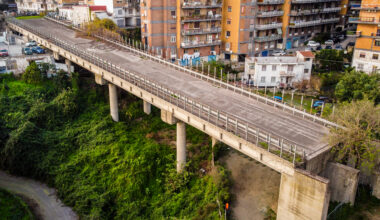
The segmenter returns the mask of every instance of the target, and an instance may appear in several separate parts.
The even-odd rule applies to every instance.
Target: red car
[[[0,57],[5,57],[9,56],[8,51],[4,49],[2,50],[0,50]]]

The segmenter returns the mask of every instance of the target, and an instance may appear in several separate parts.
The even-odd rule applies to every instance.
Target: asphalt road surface
[[[45,220],[74,220],[78,219],[77,215],[73,212],[71,208],[64,206],[60,200],[56,196],[55,190],[46,186],[46,185],[39,182],[33,180],[9,175],[2,171],[0,171],[0,187],[13,193],[19,195],[24,198],[26,198],[26,202],[30,205],[32,202],[32,208],[35,213],[40,217]]]
[[[184,95],[203,103],[247,121],[258,127],[262,130],[268,131],[278,136],[291,141],[299,146],[302,146],[306,153],[311,153],[326,147],[328,143],[324,137],[329,133],[328,128],[310,121],[297,117],[278,109],[232,92],[222,88],[218,88],[209,83],[159,63],[139,57],[118,46],[101,42],[86,38],[79,37],[75,31],[44,19],[20,20],[31,27],[38,28],[48,34],[54,35],[58,38],[82,49],[85,51],[91,52],[104,59],[111,61],[112,63],[158,82],[172,90],[180,92]]]

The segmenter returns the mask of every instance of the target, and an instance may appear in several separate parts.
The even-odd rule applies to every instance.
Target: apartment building
[[[221,38],[222,4],[222,0],[199,0],[195,1],[191,0],[143,0],[141,4],[142,12],[142,36],[144,44],[149,48],[154,50],[156,54],[166,57],[179,58],[184,65],[194,62],[193,65],[201,59],[206,61],[218,59],[216,55],[220,54],[222,41]]]
[[[284,7],[284,11],[285,13],[283,18],[284,26],[282,27],[284,34],[285,48],[288,49],[296,48],[300,46],[311,37],[318,33],[327,32],[333,32],[340,22],[341,0],[285,0]]]
[[[362,0],[360,8],[357,9],[360,10],[359,17],[353,17],[349,19],[349,23],[357,24],[357,30],[356,35],[357,37],[354,52],[352,66],[357,69],[355,70],[367,72],[365,73],[379,72],[380,68],[380,0]]]
[[[94,1],[93,5],[97,6],[97,5],[101,6],[106,4],[107,10],[109,14],[108,18],[112,19],[118,26],[122,28],[126,28],[140,26],[140,0],[92,0]]]
[[[349,18],[352,17],[358,17],[360,10],[361,0],[342,0],[341,5],[341,13],[340,11],[341,18],[340,25],[342,28],[342,30],[356,30],[357,26],[358,25],[349,22]]]
[[[60,7],[70,5],[74,5],[79,3],[79,0],[16,0],[17,7],[19,13],[28,12],[44,12],[45,10],[50,11],[56,11],[58,7]]]
[[[296,56],[290,57],[283,56],[279,57],[255,57],[247,58],[245,62],[245,70],[244,74],[243,79],[245,83],[259,87],[279,87],[284,88],[293,87],[295,83],[301,82],[305,80],[309,81],[311,76],[312,65],[314,57],[313,53],[309,51],[297,51]]]

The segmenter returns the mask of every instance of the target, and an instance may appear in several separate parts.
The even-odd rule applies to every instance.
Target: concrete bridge
[[[329,130],[328,126],[338,126],[333,123],[272,100],[250,93],[201,73],[183,68],[151,55],[142,48],[134,48],[122,42],[113,42],[108,39],[98,39],[83,37],[75,30],[57,22],[46,19],[18,20],[10,19],[7,26],[14,31],[21,33],[28,40],[34,40],[52,50],[56,59],[64,58],[69,66],[72,62],[94,73],[95,81],[101,85],[108,85],[109,89],[110,110],[113,121],[119,121],[117,89],[122,89],[144,100],[144,112],[150,114],[152,104],[161,110],[161,117],[164,122],[177,125],[177,171],[180,172],[184,169],[186,161],[186,123],[211,136],[213,145],[219,140],[254,159],[281,173],[281,180],[277,219],[325,219],[328,207],[329,197],[329,180],[316,175],[324,169],[327,160],[326,155],[330,148],[326,140]]]

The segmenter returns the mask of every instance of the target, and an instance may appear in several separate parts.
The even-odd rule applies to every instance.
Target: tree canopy
[[[351,71],[344,74],[337,85],[335,89],[335,95],[339,101],[347,101],[349,102],[353,100],[360,100],[366,97],[370,100],[374,101],[376,105],[380,103],[380,74],[373,74],[369,75],[363,72]]]
[[[375,106],[372,101],[366,100],[354,101],[343,105],[337,109],[336,113],[330,116],[332,120],[344,127],[344,129],[331,129],[330,131],[329,142],[331,146],[334,146],[333,151],[336,155],[335,159],[340,162],[348,164],[367,172],[371,172],[379,162],[380,152],[380,105]]]
[[[43,81],[43,77],[41,71],[35,62],[34,61],[30,63],[30,64],[26,69],[23,75],[22,74],[22,79],[28,83],[33,84],[38,84],[42,82]]]

